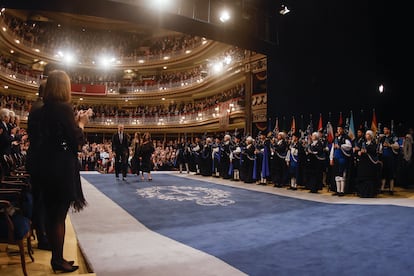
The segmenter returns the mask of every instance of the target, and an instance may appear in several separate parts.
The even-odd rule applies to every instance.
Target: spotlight
[[[283,5],[282,4],[282,9],[278,12],[282,15],[285,15],[289,13],[290,11],[287,6]]]
[[[219,16],[220,21],[224,23],[225,22],[229,20],[230,19],[230,15],[228,11],[227,10],[223,10],[220,14],[220,18]]]
[[[378,90],[381,95],[384,91],[384,87],[381,83],[381,85],[379,85]]]

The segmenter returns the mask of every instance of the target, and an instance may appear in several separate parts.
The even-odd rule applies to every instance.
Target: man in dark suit
[[[118,130],[112,137],[112,150],[115,154],[115,175],[118,180],[120,172],[122,175],[122,180],[126,180],[128,164],[129,150],[129,135],[124,132],[124,127],[123,123],[118,125]]]
[[[0,111],[0,156],[3,157],[4,155],[8,155],[11,154],[11,144],[12,140],[11,131],[9,124],[9,114],[10,110],[6,108],[1,108]]]

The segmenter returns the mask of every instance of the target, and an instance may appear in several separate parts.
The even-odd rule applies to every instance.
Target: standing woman
[[[372,130],[367,130],[365,136],[365,141],[362,142],[360,150],[357,152],[358,156],[357,169],[357,177],[358,183],[357,187],[359,196],[365,198],[369,198],[374,197],[378,194],[380,186],[380,174],[381,166],[379,160],[378,161],[377,146],[374,134]]]
[[[32,180],[33,193],[39,193],[43,199],[46,215],[46,230],[52,253],[51,264],[53,271],[70,272],[77,270],[78,266],[73,265],[73,261],[66,261],[63,257],[63,251],[65,235],[65,222],[68,210],[72,208],[76,211],[80,211],[87,205],[82,190],[79,171],[80,167],[77,156],[84,142],[83,129],[89,120],[90,111],[79,111],[75,117],[71,101],[71,89],[69,76],[63,71],[55,70],[50,73],[45,87],[43,99],[44,105],[29,114],[28,123],[28,132],[30,143],[27,159],[27,164]]]
[[[134,137],[131,143],[132,149],[132,157],[131,162],[132,172],[139,176],[141,172],[140,159],[139,153],[141,145],[141,136],[140,132],[135,132]]]
[[[147,177],[148,181],[152,181],[151,172],[151,171],[153,167],[152,154],[154,153],[155,149],[151,140],[151,136],[149,132],[145,132],[143,135],[143,140],[140,148],[141,168],[142,175],[141,176],[141,180],[144,180],[144,173],[147,173]]]

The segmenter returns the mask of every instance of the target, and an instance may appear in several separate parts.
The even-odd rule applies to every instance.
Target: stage
[[[414,200],[408,197],[360,198],[354,196],[332,197],[329,193],[311,194],[304,191],[294,191],[190,174],[182,174],[175,172],[153,172],[153,182],[141,181],[138,176],[128,175],[127,181],[116,180],[113,174],[100,174],[96,172],[82,172],[82,185],[89,205],[81,213],[70,213],[70,218],[81,250],[88,265],[98,275],[330,275],[334,273],[338,275],[362,274],[389,275],[398,271],[399,275],[412,275],[414,268],[410,258],[412,251],[414,223]]]

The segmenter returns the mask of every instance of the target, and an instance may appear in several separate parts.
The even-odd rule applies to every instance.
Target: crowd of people
[[[327,136],[322,130],[306,134],[299,132],[286,133],[282,131],[278,132],[261,133],[255,138],[249,136],[244,138],[239,135],[232,136],[228,134],[214,137],[207,137],[202,141],[198,140],[195,144],[183,148],[187,149],[177,153],[179,163],[191,164],[190,158],[194,158],[197,170],[202,175],[219,177],[264,185],[271,183],[276,187],[286,187],[293,190],[297,190],[299,186],[307,189],[312,193],[316,193],[325,187],[335,195],[340,196],[347,194],[357,194],[361,197],[375,197],[380,193],[394,194],[396,185],[405,187],[413,183],[413,130],[409,130],[402,140],[391,132],[390,126],[384,126],[380,135],[369,129],[359,129],[357,137],[353,139],[347,134],[347,130],[343,125],[338,125],[335,135]]]
[[[8,28],[22,43],[34,48],[46,49],[50,53],[55,53],[60,50],[65,49],[72,49],[74,54],[78,55],[83,64],[93,62],[97,56],[104,54],[111,54],[123,59],[131,59],[135,61],[138,58],[149,58],[155,56],[162,58],[165,55],[176,52],[180,52],[197,47],[202,42],[200,37],[183,34],[160,37],[151,37],[144,33],[130,32],[111,31],[80,27],[76,28],[68,26],[62,23],[43,21],[25,21],[19,18],[10,15],[6,12],[1,15]]]
[[[183,101],[177,102],[179,101],[170,102],[166,104],[148,105],[136,105],[131,108],[123,108],[119,106],[99,104],[83,104],[83,103],[75,105],[74,108],[76,110],[88,108],[92,108],[94,112],[94,117],[91,119],[105,117],[130,117],[135,118],[145,116],[158,116],[169,115],[173,116],[194,113],[216,106],[221,103],[233,99],[243,98],[245,94],[245,88],[244,84],[239,84],[231,88],[226,89],[219,93],[200,99],[192,99],[187,102]]]
[[[335,134],[331,137],[323,131],[316,131],[312,133],[296,132],[260,132],[256,138],[243,136],[239,133],[229,134],[197,136],[193,139],[185,137],[167,142],[159,140],[152,141],[151,170],[170,170],[218,177],[262,185],[272,184],[276,187],[285,187],[295,191],[300,187],[306,189],[313,193],[317,193],[325,187],[335,195],[356,194],[362,197],[375,197],[381,193],[394,194],[396,186],[407,187],[414,182],[413,165],[413,130],[409,130],[404,137],[398,137],[392,133],[390,126],[384,126],[380,135],[369,129],[359,128],[354,139],[349,136],[346,127],[339,125]],[[79,158],[83,169],[99,170],[105,173],[115,172],[116,160],[111,148],[113,143],[109,142],[102,144],[86,145]],[[125,148],[124,172],[137,173],[136,161],[140,159],[136,154],[141,135],[137,132],[129,143],[128,149]]]

